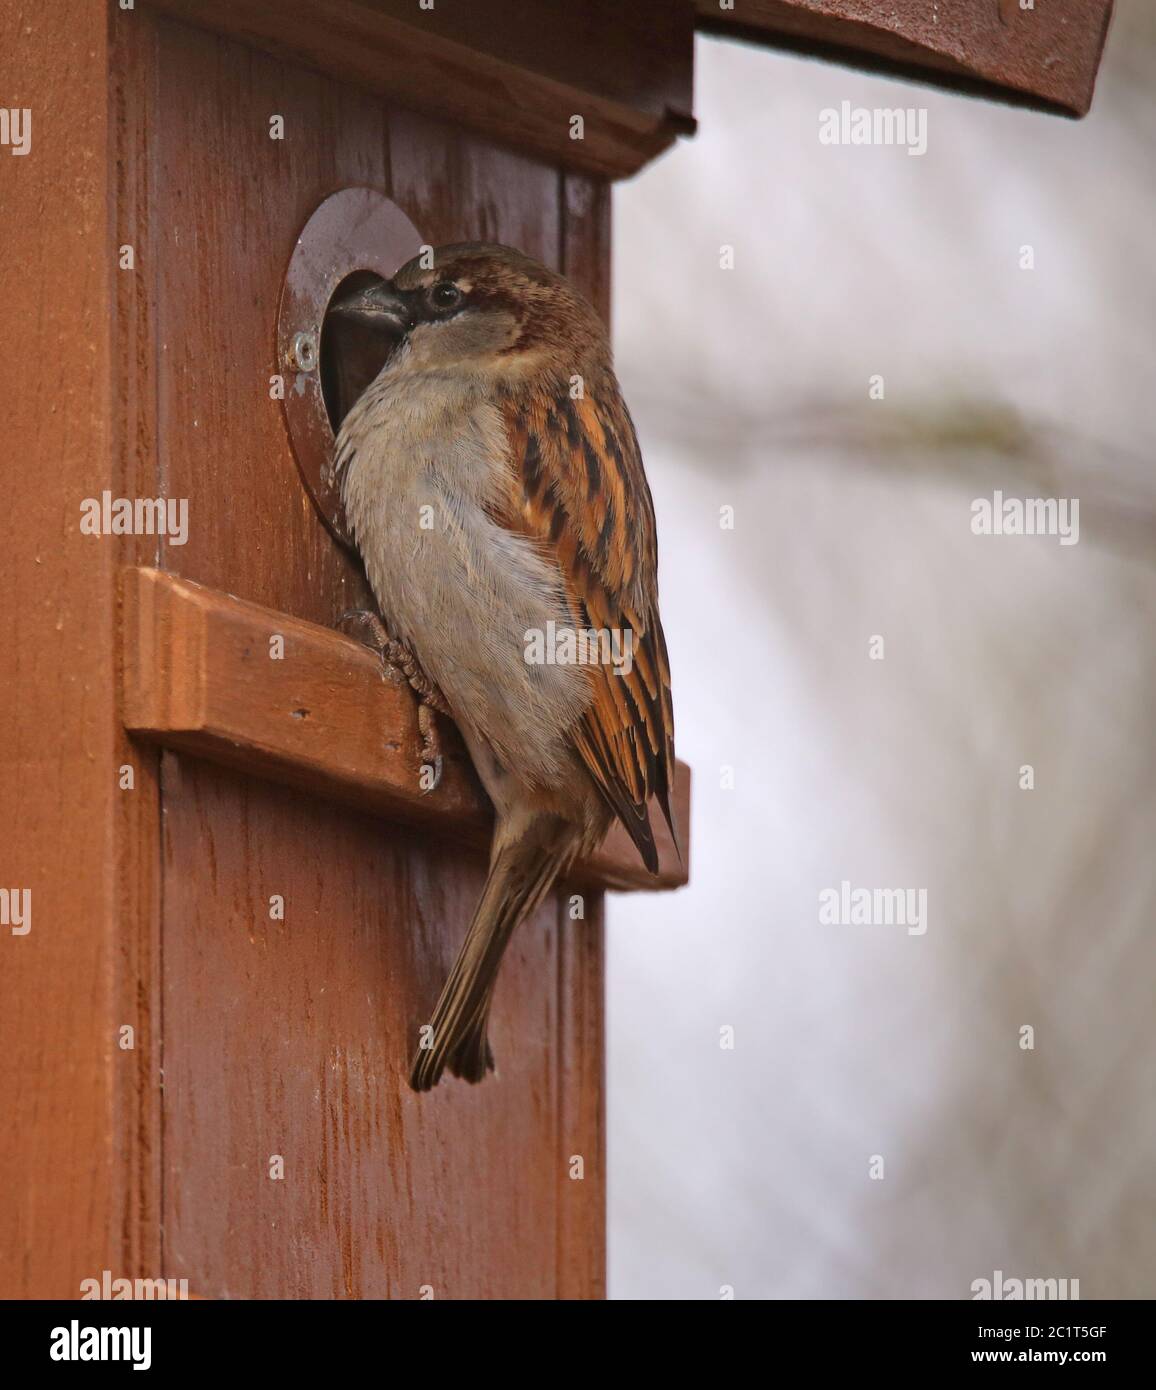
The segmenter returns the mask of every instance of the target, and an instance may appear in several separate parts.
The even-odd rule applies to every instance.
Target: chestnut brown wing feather
[[[504,408],[511,463],[510,492],[496,520],[535,539],[558,563],[575,626],[632,632],[632,665],[628,674],[620,675],[607,663],[590,668],[593,701],[571,735],[576,749],[605,799],[627,829],[648,868],[657,871],[657,857],[647,804],[655,796],[674,834],[670,801],[673,784],[673,725],[668,658],[657,605],[657,545],[653,509],[633,425],[615,383],[609,380],[576,401],[563,389],[553,398],[509,399]]]

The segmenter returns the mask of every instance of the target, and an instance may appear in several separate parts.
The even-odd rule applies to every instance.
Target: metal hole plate
[[[285,275],[278,312],[276,341],[277,371],[284,377],[283,415],[301,478],[324,524],[339,543],[352,548],[333,471],[334,436],[322,392],[320,364],[321,330],[327,307],[338,285],[356,271],[369,271],[388,279],[420,250],[423,241],[410,219],[394,202],[375,190],[355,186],[330,195],[315,209],[298,238]]]

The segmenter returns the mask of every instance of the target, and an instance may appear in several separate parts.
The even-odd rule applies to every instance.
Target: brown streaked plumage
[[[429,267],[410,261],[389,284],[361,291],[340,308],[396,336],[399,345],[341,426],[336,460],[348,516],[386,623],[420,675],[413,683],[453,712],[497,815],[489,878],[465,942],[414,1059],[410,1084],[422,1091],[437,1083],[444,1068],[477,1082],[493,1064],[485,1036],[493,988],[505,944],[577,855],[591,851],[617,815],[653,872],[658,862],[647,803],[654,797],[671,823],[673,728],[668,661],[658,609],[656,523],[634,429],[612,369],[608,340],[598,316],[562,277],[511,248],[471,243],[440,248]],[[591,629],[630,635],[630,661],[576,665],[528,661],[530,634]]]
[[[510,496],[495,519],[510,530],[521,530],[549,552],[562,573],[575,627],[629,630],[633,635],[634,666],[627,675],[617,675],[604,666],[594,668],[592,699],[571,739],[611,809],[620,817],[652,873],[658,865],[646,802],[656,795],[669,822],[673,778],[673,728],[668,661],[657,605],[655,521],[633,426],[612,374],[605,370],[584,385],[585,398],[573,401],[567,383],[562,396],[544,396],[538,384],[514,390],[502,406],[510,443]]]

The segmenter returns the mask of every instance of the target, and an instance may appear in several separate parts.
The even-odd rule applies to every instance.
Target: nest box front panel
[[[556,893],[518,936],[498,991],[493,1037],[502,1072],[479,1089],[455,1082],[419,1098],[403,1080],[417,1024],[450,966],[479,890],[484,863],[431,837],[171,751],[161,755],[164,1227],[164,1271],[203,1296],[438,1297],[534,1297],[602,1292],[601,903],[592,893],[586,923],[570,922]],[[141,403],[140,438],[155,432],[156,491],[189,501],[187,543],[162,542],[157,563],[174,574],[325,626],[370,600],[359,565],[329,532],[294,453],[275,377],[292,390],[277,314],[296,240],[323,201],[343,189],[370,189],[396,203],[427,243],[486,238],[508,242],[563,270],[605,304],[606,189],[235,43],[172,21],[142,17],[132,40],[133,113],[148,211],[139,239],[148,250],[156,405]],[[584,1180],[572,1180],[574,1155],[583,1157]]]

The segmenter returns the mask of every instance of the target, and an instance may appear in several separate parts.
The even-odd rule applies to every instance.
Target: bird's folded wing
[[[605,799],[625,825],[650,870],[657,870],[657,856],[646,803],[655,795],[673,832],[670,805],[673,782],[673,727],[668,659],[657,606],[657,547],[653,509],[632,422],[612,378],[575,400],[563,386],[552,399],[509,400],[504,407],[510,459],[509,493],[494,519],[533,538],[558,564],[576,627],[628,634],[630,661],[590,667],[593,700],[570,737]]]

